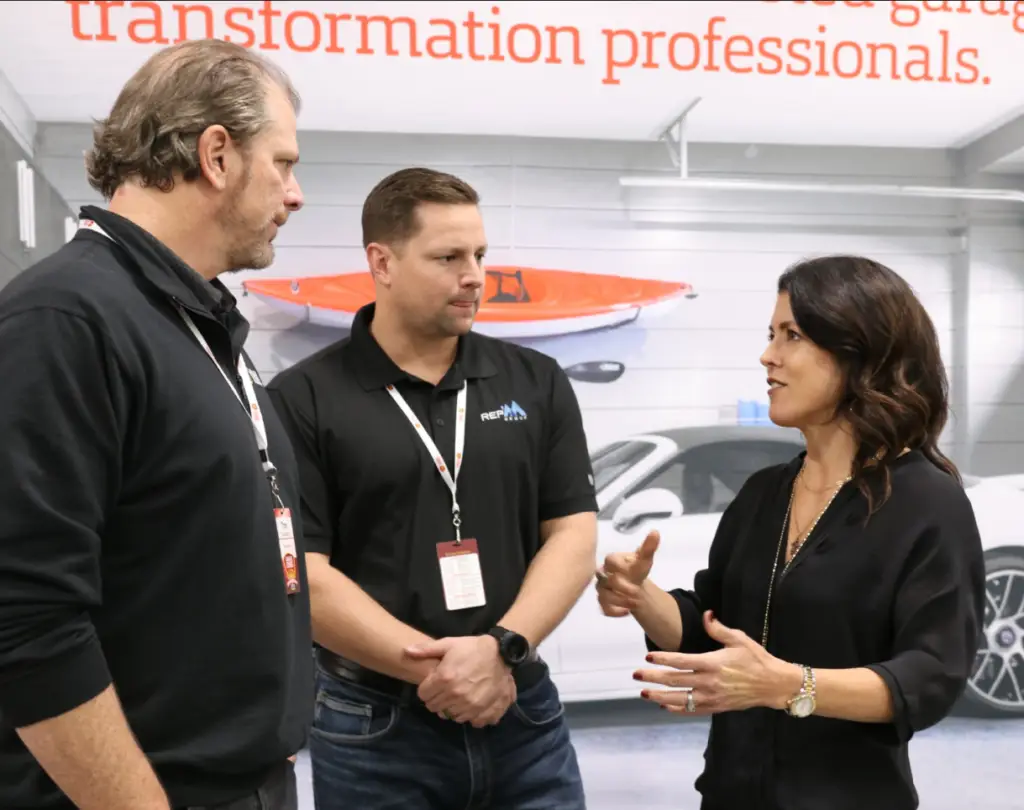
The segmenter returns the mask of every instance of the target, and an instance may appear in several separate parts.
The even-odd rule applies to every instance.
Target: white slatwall
[[[620,358],[628,367],[623,379],[612,385],[576,383],[592,445],[647,429],[720,421],[738,399],[764,399],[763,372],[758,362],[773,304],[775,279],[788,264],[811,254],[845,251],[867,254],[895,268],[915,287],[935,320],[956,392],[958,422],[947,432],[947,449],[982,475],[1024,470],[1024,227],[1005,215],[986,228],[975,228],[967,243],[953,233],[962,212],[944,201],[832,196],[720,195],[620,189],[619,175],[672,171],[664,145],[490,138],[302,133],[300,174],[307,205],[278,236],[278,260],[263,276],[310,275],[364,269],[358,214],[366,192],[389,171],[416,164],[448,169],[474,184],[480,190],[491,249],[488,261],[688,281],[700,295],[648,330],[626,328],[604,334],[562,338],[545,345],[564,363]],[[852,181],[946,183],[953,174],[952,163],[942,151],[818,149],[695,144],[690,147],[691,173]],[[250,298],[242,304],[254,327],[248,348],[266,378],[340,336],[339,332],[301,325]],[[85,181],[81,152],[88,144],[88,129],[75,125],[43,125],[38,149],[45,171],[72,206],[99,200]],[[236,290],[249,273],[225,279]],[[957,262],[967,262],[967,273],[956,274]],[[953,306],[969,294],[969,306]]]
[[[967,355],[969,432],[973,441],[970,466],[981,474],[1024,473],[1024,321],[1024,228],[995,228],[977,227],[972,232],[970,287],[967,317],[969,326]]]

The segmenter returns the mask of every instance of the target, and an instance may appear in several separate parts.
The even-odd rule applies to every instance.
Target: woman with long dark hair
[[[955,465],[938,448],[948,413],[948,384],[933,323],[909,286],[893,270],[863,257],[833,256],[802,262],[782,275],[762,363],[767,371],[772,422],[801,430],[807,448],[789,463],[763,469],[749,478],[721,518],[706,565],[688,589],[663,590],[648,579],[659,536],[653,532],[635,553],[609,555],[597,577],[598,599],[606,616],[633,616],[644,630],[653,666],[637,670],[636,679],[664,687],[643,689],[642,696],[671,711],[712,716],[704,770],[696,784],[704,810],[864,810],[909,810],[919,805],[907,755],[910,736],[943,720],[960,696],[970,675],[981,632],[984,601],[984,563],[978,527]]]

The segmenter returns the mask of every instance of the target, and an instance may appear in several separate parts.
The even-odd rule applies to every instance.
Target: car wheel
[[[998,550],[986,553],[986,601],[984,615],[984,632],[975,659],[974,668],[966,689],[965,700],[972,712],[983,716],[1024,717],[1024,550]]]

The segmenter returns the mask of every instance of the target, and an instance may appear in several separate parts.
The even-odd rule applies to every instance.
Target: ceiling
[[[1015,33],[1013,16],[983,16],[981,9],[1013,8],[1014,3],[928,3],[952,10],[921,14],[921,3],[667,2],[448,2],[211,2],[203,3],[9,2],[0,7],[0,68],[37,121],[86,121],[105,115],[125,80],[161,45],[133,41],[161,33],[167,42],[208,35],[243,39],[247,29],[257,47],[269,41],[282,47],[261,51],[289,70],[304,98],[301,129],[511,135],[635,140],[651,138],[693,99],[701,99],[688,118],[688,137],[700,141],[960,148],[1024,112],[1024,85],[1018,79],[1022,34]],[[490,61],[492,26],[526,50],[532,36],[527,26],[510,35],[515,25],[571,26],[578,30],[582,65],[572,64],[572,31],[557,37],[562,64]],[[864,61],[860,77],[763,75],[755,69],[770,60],[742,54],[745,43],[755,51],[780,52],[790,65],[800,65],[785,49],[816,55],[819,46],[794,42],[804,38],[842,47],[839,68],[853,70],[859,54]],[[977,50],[963,59],[977,65],[974,83],[907,80],[906,61],[927,58],[933,77],[957,73],[957,52],[964,47]],[[444,31],[440,17],[451,21],[461,60],[409,57],[411,23],[416,28],[415,46],[426,52],[428,37]],[[893,80],[887,50],[879,51],[881,78],[869,79],[871,44],[891,46],[901,78]],[[679,65],[685,68],[699,42],[703,69],[674,69],[667,55],[674,41]],[[475,46],[482,56],[471,58],[467,21],[472,13],[480,25]],[[409,19],[394,23],[392,45],[400,55],[388,56],[386,17]],[[308,54],[287,47],[289,34],[297,47],[314,46]],[[708,51],[709,22],[715,17],[713,47]],[[540,37],[545,55],[552,53],[549,35]],[[352,16],[332,23],[329,14]],[[779,37],[783,49],[764,40]],[[189,9],[182,28],[179,9]]]

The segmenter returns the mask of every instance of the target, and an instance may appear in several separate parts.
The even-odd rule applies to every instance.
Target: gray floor
[[[588,795],[588,810],[696,810],[700,802],[692,786],[701,766],[707,730],[706,721],[674,717],[643,703],[573,705],[568,709]],[[975,802],[986,810],[1019,810],[1024,804],[1024,721],[999,721],[954,717],[915,738],[911,745],[911,758],[923,810],[962,810]],[[300,810],[314,810],[308,761],[303,755],[299,761]]]

